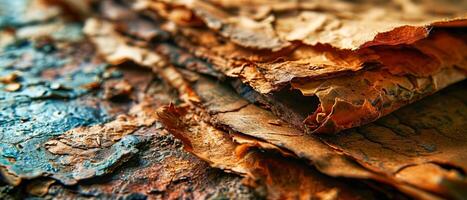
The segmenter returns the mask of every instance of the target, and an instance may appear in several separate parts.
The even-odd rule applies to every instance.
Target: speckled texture
[[[462,199],[465,195],[464,139],[463,135],[465,104],[463,85],[452,87],[431,98],[401,109],[373,123],[330,136],[312,136],[305,134],[300,125],[307,113],[300,108],[276,110],[274,101],[286,100],[280,106],[294,106],[294,98],[280,99],[289,95],[288,87],[295,87],[310,97],[298,100],[321,101],[325,113],[341,116],[337,122],[346,121],[349,111],[346,105],[332,103],[337,97],[353,104],[368,106],[361,100],[366,98],[375,107],[386,107],[396,102],[394,109],[464,78],[465,43],[460,30],[439,28],[434,30],[405,28],[394,30],[388,35],[380,35],[370,44],[363,45],[358,53],[319,45],[311,47],[308,34],[303,44],[292,42],[279,50],[275,41],[260,47],[274,51],[253,49],[250,45],[268,38],[258,38],[257,29],[235,30],[236,18],[219,32],[210,29],[217,19],[207,19],[210,8],[200,5],[200,12],[189,13],[187,9],[147,7],[170,5],[143,1],[96,1],[92,0],[69,4],[69,0],[36,0],[0,1],[0,122],[0,199],[281,199],[285,198],[340,199],[405,199],[406,195],[421,199],[452,198]],[[278,86],[271,95],[258,93],[256,88],[247,86],[253,79],[261,86],[261,73]],[[383,100],[372,90],[356,96],[352,92],[368,86],[386,94]],[[342,66],[345,73],[337,73],[328,78],[328,61],[334,66]],[[401,41],[388,41],[392,34],[398,34],[416,31]],[[283,111],[292,112],[295,124],[289,124],[288,115],[279,115]],[[170,104],[167,115],[159,115],[162,106]],[[410,44],[406,46],[377,47],[382,44],[400,45],[400,42]],[[274,9],[292,4],[272,3]],[[94,12],[93,17],[84,24],[85,15]],[[323,60],[307,58],[324,55],[330,56]],[[309,28],[293,22],[301,32]],[[230,88],[228,83],[241,90],[240,95]],[[295,68],[284,65],[290,57]],[[283,18],[275,27],[284,28]],[[374,61],[385,66],[363,64]],[[314,17],[307,10],[302,17]],[[227,6],[244,10],[235,3]],[[249,64],[254,64],[259,71],[254,72]],[[191,71],[212,75],[208,78]],[[404,77],[408,80],[396,80],[393,76]],[[250,38],[231,38],[239,34]],[[232,70],[218,67],[238,66]],[[239,79],[249,80],[244,86]],[[226,2],[218,1],[218,5],[226,6]],[[295,13],[288,20],[295,22]],[[153,11],[166,12],[156,16]],[[367,111],[358,116],[369,116]],[[337,110],[327,112],[330,106]],[[347,73],[349,69],[359,72]],[[287,7],[284,11],[297,8]]]

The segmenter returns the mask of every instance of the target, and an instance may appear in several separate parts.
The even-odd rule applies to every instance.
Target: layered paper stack
[[[2,36],[9,39],[0,41],[5,56],[0,61],[7,63],[0,73],[4,87],[2,114],[2,135],[0,165],[5,182],[18,187],[25,181],[45,183],[42,187],[27,190],[52,197],[77,197],[95,187],[96,198],[114,198],[136,193],[145,197],[160,199],[186,198],[281,199],[467,199],[467,154],[467,95],[465,79],[467,75],[467,1],[416,1],[404,0],[382,1],[309,1],[129,0],[106,0],[102,1],[27,1],[21,5],[12,5],[20,15],[4,17]],[[57,118],[36,120],[35,114],[22,113],[26,110],[43,109]],[[54,10],[48,18],[31,15],[37,8]],[[150,160],[133,168],[125,163],[139,158]],[[156,156],[162,151],[182,156]],[[29,132],[18,139],[15,135],[20,130]],[[96,181],[96,176],[113,177],[109,180]],[[225,172],[210,173],[211,168],[218,168]],[[184,173],[183,185],[175,182]],[[62,185],[76,185],[81,188],[70,189]],[[49,188],[54,184],[58,188],[54,194]],[[166,141],[183,144],[167,146]],[[119,71],[123,76],[111,76]],[[68,100],[57,102],[56,97]],[[50,64],[43,64],[43,60],[50,60]]]

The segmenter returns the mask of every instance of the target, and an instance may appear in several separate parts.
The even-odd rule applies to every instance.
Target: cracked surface
[[[5,76],[15,74],[16,78],[10,81],[22,86],[15,90],[7,90],[9,83],[2,84],[3,89],[0,93],[1,109],[1,149],[0,164],[17,176],[24,178],[33,178],[45,174],[49,174],[65,182],[75,182],[68,165],[60,163],[59,159],[45,150],[43,144],[50,138],[57,136],[70,129],[80,126],[85,126],[105,122],[112,116],[96,96],[90,95],[91,90],[90,85],[98,85],[105,70],[105,64],[91,57],[92,52],[89,43],[56,43],[44,41],[27,41],[19,41],[4,48],[0,59],[2,63],[2,69],[0,73]],[[60,71],[65,67],[68,71]],[[116,155],[114,163],[119,159]]]
[[[355,158],[365,166],[376,169],[421,188],[439,193],[448,193],[459,199],[465,195],[459,188],[465,186],[466,159],[463,150],[467,141],[463,133],[466,126],[466,114],[465,81],[435,94],[432,98],[428,98],[409,106],[403,108],[371,124],[347,131],[335,136],[323,137],[328,144]]]

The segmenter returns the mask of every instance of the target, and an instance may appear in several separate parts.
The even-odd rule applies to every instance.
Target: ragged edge
[[[298,198],[302,199],[317,198],[326,191],[337,190],[334,198],[339,199],[370,198],[374,198],[374,193],[358,186],[352,187],[339,183],[335,179],[324,176],[300,161],[287,159],[278,155],[272,154],[265,152],[259,152],[252,146],[235,143],[229,135],[221,130],[212,126],[203,120],[203,111],[196,108],[177,108],[171,105],[161,108],[158,112],[159,117],[169,131],[184,142],[185,149],[204,160],[206,160],[211,166],[242,175],[245,177],[244,182],[249,185],[258,189],[262,187],[266,187],[267,195],[268,199],[283,199]]]
[[[370,179],[377,180],[395,187],[402,191],[415,197],[429,199],[438,199],[438,197],[409,185],[404,184],[387,175],[372,172],[373,169],[368,170],[363,168],[347,157],[334,151],[329,147],[322,143],[319,139],[305,135],[301,132],[295,129],[291,128],[284,122],[280,126],[275,125],[280,119],[260,108],[253,105],[239,106],[238,101],[244,101],[238,96],[218,83],[209,82],[207,78],[199,78],[194,84],[193,90],[197,92],[201,99],[204,107],[210,114],[207,120],[223,130],[236,132],[254,137],[268,142],[281,148],[287,149],[294,153],[298,158],[307,160],[320,171],[328,175],[339,177],[345,177],[361,179]],[[230,100],[230,103],[225,103],[225,99]]]

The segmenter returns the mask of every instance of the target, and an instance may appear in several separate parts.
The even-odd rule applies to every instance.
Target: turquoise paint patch
[[[39,48],[32,41],[20,41],[5,48],[0,55],[0,76],[4,76],[14,72],[20,76],[16,81],[23,86],[18,91],[10,92],[0,89],[0,165],[5,166],[11,172],[23,178],[32,178],[46,174],[50,174],[66,183],[73,183],[76,175],[60,163],[60,155],[53,155],[44,148],[43,144],[52,138],[74,128],[82,126],[89,126],[109,121],[110,117],[105,110],[99,105],[96,93],[80,86],[102,80],[106,65],[95,65],[86,62],[86,57],[74,68],[59,74],[50,81],[40,76],[45,70],[59,70],[79,58],[65,57],[51,44],[43,45]],[[129,157],[137,152],[135,146],[139,143],[130,138],[120,141],[111,147],[113,152],[105,162],[95,163],[89,166],[89,170],[93,169],[97,172],[91,175],[101,175],[120,160]],[[119,76],[118,72],[112,75]]]

